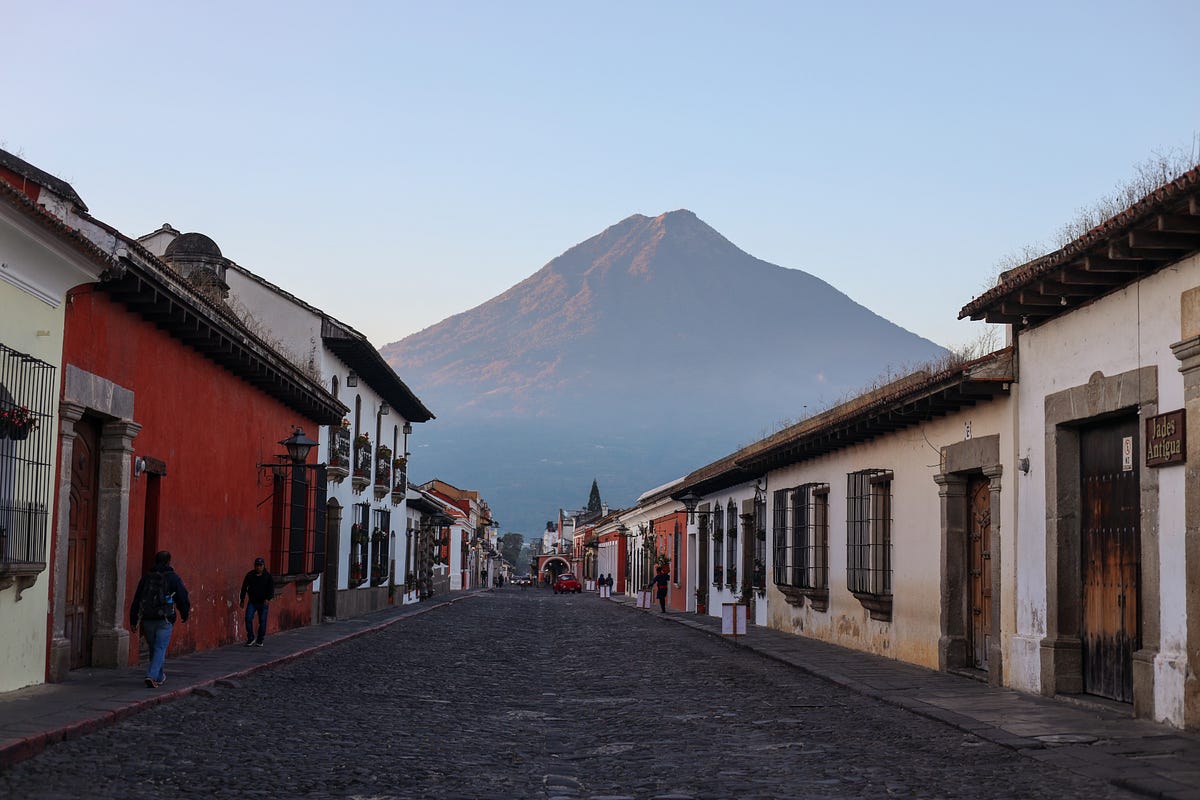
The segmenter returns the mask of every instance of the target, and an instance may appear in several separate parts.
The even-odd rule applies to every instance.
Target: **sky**
[[[818,276],[891,321],[947,347],[978,339],[982,325],[957,320],[958,309],[986,289],[1000,261],[1031,246],[1050,246],[1058,229],[1133,173],[1134,165],[1166,149],[1194,150],[1200,125],[1199,2],[877,2],[441,2],[1,2],[6,27],[0,147],[71,183],[96,217],[135,237],[166,224],[213,237],[226,256],[356,328],[381,347],[500,294],[564,251],[629,216],[688,208],[751,256]]]

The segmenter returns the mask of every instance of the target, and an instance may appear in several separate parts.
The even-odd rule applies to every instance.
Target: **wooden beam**
[[[1157,230],[1162,231],[1200,233],[1200,216],[1194,215],[1165,214],[1157,216]]]
[[[1029,306],[1056,307],[1062,305],[1058,296],[1048,296],[1036,292],[1024,290],[1018,293],[1017,302],[1023,305]]]
[[[1037,281],[1036,287],[1043,295],[1053,295],[1059,297],[1090,297],[1094,295],[1095,291],[1087,288],[1083,288],[1080,284],[1070,284],[1050,279]]]
[[[1059,271],[1056,276],[1057,280],[1065,285],[1070,285],[1100,287],[1111,287],[1126,281],[1125,275],[1114,272],[1084,271],[1068,267]],[[1128,265],[1124,269],[1129,270]]]
[[[1021,318],[1025,317],[1036,318],[1052,316],[1053,314],[1052,310],[1038,306],[1029,306],[1011,301],[1005,301],[1000,304],[1000,313]]]
[[[1115,240],[1109,243],[1108,258],[1112,260],[1131,262],[1137,262],[1141,261],[1152,262],[1159,265],[1173,259],[1169,256],[1150,250],[1132,248],[1127,241]],[[1128,263],[1124,269],[1138,272],[1137,268]],[[1156,269],[1157,265],[1150,268]]]
[[[1200,248],[1200,237],[1195,234],[1154,230],[1134,230],[1129,232],[1128,237],[1129,247],[1135,249],[1150,249],[1177,250],[1189,252]]]

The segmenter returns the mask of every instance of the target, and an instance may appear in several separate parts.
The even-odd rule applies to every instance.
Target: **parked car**
[[[555,593],[566,593],[570,592],[579,593],[582,591],[582,587],[578,579],[571,573],[562,573],[555,581],[552,588]]]

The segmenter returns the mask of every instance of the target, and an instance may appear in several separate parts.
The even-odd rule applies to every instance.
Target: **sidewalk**
[[[628,607],[631,612],[649,614],[666,623],[680,624],[717,636],[733,646],[746,649],[862,694],[956,727],[979,738],[1019,751],[1024,755],[1151,797],[1175,800],[1200,800],[1200,736],[1131,717],[1128,706],[1048,698],[993,687],[968,677],[944,673],[810,639],[752,625],[745,636],[722,636],[720,618],[692,613],[638,610],[634,599],[616,595],[610,600]]]
[[[33,756],[56,742],[81,736],[156,705],[193,693],[214,693],[253,673],[297,659],[329,646],[384,628],[398,621],[473,597],[477,592],[469,591],[410,605],[395,606],[360,617],[269,634],[263,648],[247,648],[239,644],[179,657],[168,657],[166,665],[167,680],[160,689],[149,689],[144,685],[145,665],[116,669],[83,669],[72,671],[66,682],[36,686],[0,694],[0,770]]]

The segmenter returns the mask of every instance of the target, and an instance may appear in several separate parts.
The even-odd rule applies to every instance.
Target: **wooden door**
[[[74,669],[91,665],[92,615],[96,542],[96,493],[98,474],[99,438],[97,428],[86,419],[81,419],[74,424],[76,435],[72,452],[67,567],[64,628],[66,637],[70,643],[70,668]]]
[[[1135,417],[1088,426],[1080,431],[1081,498],[1081,543],[1083,608],[1082,641],[1085,692],[1125,702],[1132,701],[1132,655],[1140,646],[1140,521],[1138,463],[1138,425]]]
[[[969,507],[968,549],[969,603],[969,645],[973,667],[986,670],[988,666],[987,653],[993,632],[992,601],[990,503],[991,505],[990,480],[983,476],[974,476],[968,480],[967,492]]]

